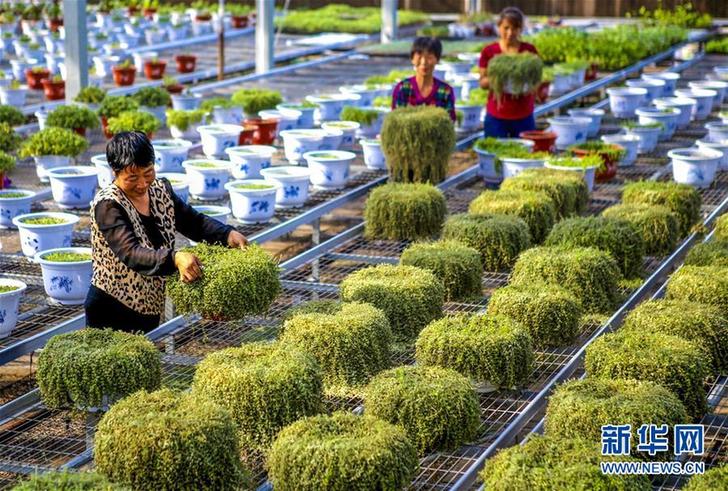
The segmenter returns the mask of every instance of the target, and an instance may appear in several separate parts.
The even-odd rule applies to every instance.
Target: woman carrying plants
[[[514,95],[507,93],[497,95],[495,90],[490,90],[487,103],[487,112],[484,122],[484,136],[497,138],[518,137],[521,132],[536,129],[534,117],[534,98],[533,91],[519,95]],[[517,7],[507,7],[501,13],[497,24],[500,36],[499,40],[484,47],[481,53],[479,64],[480,70],[480,87],[484,89],[491,89],[492,81],[488,74],[488,67],[492,60],[501,54],[512,55],[523,53],[531,53],[538,56],[536,48],[531,44],[521,41],[520,37],[525,19],[524,14]]]
[[[114,172],[115,180],[95,196],[91,211],[91,238],[93,253],[93,277],[85,304],[86,318],[89,327],[148,332],[157,327],[164,305],[165,277],[178,271],[183,282],[194,282],[202,276],[201,263],[194,254],[187,252],[175,252],[175,233],[179,232],[195,241],[243,248],[247,243],[246,238],[232,227],[210,218],[183,202],[173,191],[168,180],[156,179],[154,167],[154,150],[148,138],[142,132],[121,132],[113,137],[106,147],[106,158]]]
[[[439,61],[442,53],[442,44],[437,38],[417,37],[413,43],[411,50],[411,59],[416,75],[404,79],[395,86],[392,97],[392,109],[407,106],[432,105],[445,109],[454,123],[456,119],[454,90],[450,85],[434,77],[434,68]]]

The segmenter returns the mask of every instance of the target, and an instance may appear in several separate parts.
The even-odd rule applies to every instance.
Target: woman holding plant
[[[246,238],[232,227],[199,213],[180,199],[174,192],[170,183],[155,176],[153,146],[142,132],[121,132],[113,137],[107,145],[106,156],[115,176],[114,182],[96,195],[91,208],[91,238],[93,254],[93,276],[85,304],[86,322],[89,327],[148,332],[157,327],[164,307],[165,291],[165,277],[178,271],[183,282],[194,282],[203,275],[200,260],[192,253],[175,251],[175,235],[177,231],[195,241],[244,248],[247,244]]]

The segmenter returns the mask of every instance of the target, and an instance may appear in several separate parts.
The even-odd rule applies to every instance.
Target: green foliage
[[[244,448],[267,447],[280,429],[302,417],[316,414],[321,411],[322,391],[322,377],[320,368],[314,357],[294,346],[275,343],[257,342],[213,352],[200,362],[194,376],[192,393],[217,403],[229,411],[238,427],[240,441]]]
[[[692,248],[689,252],[685,260],[684,264],[688,265],[703,266],[728,267],[728,242],[724,239],[714,239],[707,242],[700,243]]]
[[[556,210],[552,199],[546,194],[542,192],[519,190],[501,190],[497,191],[485,191],[469,204],[469,214],[505,214],[514,215],[525,221],[528,225],[533,243],[538,244],[543,242],[556,221]]]
[[[8,153],[12,152],[16,150],[20,144],[22,140],[21,136],[16,133],[12,127],[12,126],[7,123],[0,123],[0,151]]]
[[[623,204],[648,204],[665,206],[678,215],[680,220],[680,237],[689,234],[691,227],[700,219],[700,210],[702,201],[700,193],[694,188],[689,185],[671,182],[639,181],[625,185],[622,198]]]
[[[97,469],[115,482],[127,485],[133,489],[182,490],[208,489],[235,490],[248,483],[249,473],[241,466],[235,424],[229,413],[212,401],[189,394],[181,394],[168,389],[153,392],[139,391],[117,403],[103,416],[96,429],[94,440],[94,461]]]
[[[455,145],[455,129],[445,109],[432,106],[408,106],[395,109],[385,117],[381,133],[382,146],[391,180],[397,182],[413,182],[437,184],[447,176],[449,156]]]
[[[141,106],[151,107],[166,106],[171,103],[171,97],[168,91],[161,87],[142,87],[136,92],[129,96],[136,101]]]
[[[216,107],[220,107],[226,109],[238,106],[228,98],[222,97],[215,97],[213,98],[203,100],[201,104],[200,109],[209,113]]]
[[[431,26],[426,26],[419,29],[416,31],[417,36],[433,37],[440,38],[445,38],[449,37],[449,31],[448,27],[443,25],[435,26],[429,25]]]
[[[665,206],[638,203],[634,204],[621,204],[612,206],[603,211],[602,217],[630,222],[641,234],[646,254],[651,255],[663,256],[672,252],[675,248],[677,243],[679,230],[679,222],[678,215]]]
[[[42,216],[38,217],[31,217],[19,219],[22,223],[30,225],[55,225],[60,224],[67,223],[67,220],[63,218],[53,217],[45,217]]]
[[[88,146],[87,140],[70,130],[56,127],[48,127],[36,133],[35,133],[28,139],[24,141],[18,153],[21,158],[52,155],[75,157],[84,152]]]
[[[372,125],[382,113],[380,111],[367,109],[362,109],[357,107],[345,106],[342,111],[340,117],[341,121],[352,121],[357,122],[364,126]]]
[[[90,261],[92,258],[91,254],[80,253],[70,252],[54,252],[52,253],[45,254],[41,257],[45,260],[53,262],[69,262]]]
[[[455,241],[444,240],[439,242],[414,244],[405,249],[400,258],[400,264],[413,266],[431,271],[442,281],[445,291],[445,301],[454,301],[477,297],[482,297],[482,282],[481,278],[483,270],[479,252],[475,249]]]
[[[139,131],[146,134],[150,134],[158,130],[161,126],[161,122],[152,114],[145,111],[129,111],[108,119],[108,132],[115,134],[126,131]]]
[[[639,229],[632,223],[618,219],[601,216],[597,217],[575,217],[564,220],[555,225],[545,242],[546,246],[562,246],[575,248],[592,247],[609,253],[615,260],[625,278],[632,278],[640,276],[643,271],[643,263],[645,247]]]
[[[542,191],[553,199],[559,219],[584,211],[590,199],[587,186],[582,176],[570,171],[563,171],[541,168],[543,169],[526,169],[517,176],[505,180],[501,186],[501,190]]]
[[[181,131],[185,131],[189,128],[191,124],[200,123],[204,121],[207,117],[207,111],[201,109],[199,110],[169,110],[166,112],[167,120],[167,125],[171,127],[173,126],[177,128]]]
[[[205,275],[199,280],[189,284],[181,281],[178,274],[173,275],[167,283],[167,293],[174,303],[179,313],[200,313],[203,317],[218,320],[227,320],[240,319],[249,314],[264,314],[280,291],[277,265],[263,249],[254,245],[242,250],[204,244],[199,244],[186,250],[196,255],[203,265]]]
[[[26,120],[25,116],[20,110],[13,106],[7,105],[0,105],[0,123],[4,123],[12,126],[16,126],[24,124]]]
[[[718,39],[712,39],[707,42],[705,46],[706,53],[723,54],[728,54],[728,37],[723,37]]]
[[[691,477],[687,484],[683,489],[685,491],[712,491],[722,489],[726,489],[728,486],[728,464],[722,463],[708,470],[703,474],[698,474]]]
[[[50,339],[39,356],[37,376],[41,397],[45,405],[50,408],[73,407],[88,408],[105,406],[140,389],[153,390],[159,387],[161,379],[161,367],[160,354],[152,343],[143,336],[113,330],[84,329],[74,332],[58,335]]]
[[[456,214],[447,219],[443,228],[443,238],[458,241],[479,251],[485,271],[502,271],[511,267],[520,253],[531,245],[528,225],[521,219],[515,216],[498,214],[481,214],[477,215],[465,214]]]
[[[416,343],[416,358],[418,364],[428,366],[438,366],[452,369],[479,382],[484,382],[499,388],[505,389],[523,385],[527,382],[533,367],[534,355],[532,340],[526,328],[512,319],[502,316],[454,316],[441,319],[431,323],[420,333]]]
[[[117,485],[110,483],[106,477],[100,474],[93,472],[80,472],[59,471],[55,472],[48,472],[32,475],[30,479],[21,482],[13,488],[13,491],[125,491],[130,489],[124,486]]]
[[[407,341],[415,337],[423,327],[436,318],[441,317],[444,298],[444,287],[438,278],[430,271],[411,266],[384,264],[365,268],[350,274],[340,284],[340,294],[343,301],[369,303],[380,309],[386,314],[396,341]]]
[[[490,89],[497,98],[501,98],[506,93],[517,95],[530,93],[541,83],[543,64],[542,59],[531,53],[519,53],[517,54],[502,54],[492,59],[488,65],[487,71]]]
[[[474,438],[480,422],[479,400],[471,383],[467,378],[452,370],[435,367],[413,366],[401,366],[377,375],[370,383],[365,390],[364,405],[366,413],[404,428],[409,438],[415,445],[421,456],[436,450],[453,450]]]
[[[724,240],[728,239],[728,213],[723,215],[719,216],[715,222],[714,229],[714,239],[720,240]]]
[[[311,314],[327,314],[331,315],[337,313],[341,310],[342,302],[338,300],[314,300],[305,302],[288,309],[283,315],[283,321],[288,320],[298,315]]]
[[[16,158],[0,150],[0,173],[8,173],[14,169],[16,164]]]
[[[710,14],[706,12],[702,14],[696,10],[691,1],[688,0],[681,4],[677,4],[672,10],[662,7],[662,2],[658,2],[658,7],[652,11],[644,6],[640,7],[638,14],[643,21],[650,25],[678,26],[686,28],[709,28],[712,24],[712,18]]]
[[[102,102],[105,98],[107,93],[106,90],[96,87],[92,86],[88,86],[80,90],[78,94],[73,100],[80,103],[97,104]]]
[[[617,162],[623,158],[626,152],[624,148],[618,145],[604,142],[599,140],[591,140],[586,142],[569,146],[568,149],[572,153],[576,150],[588,151],[591,154],[599,155],[600,157],[609,159],[614,162]]]
[[[46,125],[50,127],[59,127],[68,129],[95,128],[99,126],[99,122],[98,117],[94,111],[84,107],[73,105],[61,105],[49,113],[47,118]]]
[[[318,9],[300,9],[289,11],[286,16],[276,17],[276,25],[286,33],[305,34],[328,32],[363,33],[370,34],[378,32],[381,27],[381,11],[379,7],[354,7],[334,3]],[[411,10],[398,9],[397,20],[399,26],[405,26],[422,23],[429,21],[429,16],[422,12]]]
[[[684,266],[671,276],[667,286],[666,299],[686,300],[718,307],[724,315],[728,315],[728,268],[707,266]]]
[[[395,240],[412,240],[433,238],[439,234],[446,214],[446,201],[443,193],[434,186],[427,184],[403,183],[389,183],[373,189],[366,202],[364,213],[365,225],[365,236],[372,238]]]
[[[579,300],[570,292],[556,285],[535,284],[522,286],[508,286],[495,290],[489,300],[487,310],[487,315],[502,315],[510,318],[526,327],[537,346],[554,347],[563,346],[572,343],[579,330],[579,322],[583,313]]]
[[[489,90],[478,87],[470,90],[468,94],[468,103],[472,105],[477,105],[482,106],[486,105],[488,98]]]
[[[511,280],[512,285],[526,286],[545,282],[563,287],[579,298],[586,313],[610,313],[619,301],[618,282],[621,278],[618,265],[608,253],[594,248],[552,247],[541,247],[523,251],[513,269]]]
[[[551,165],[562,167],[578,169],[587,169],[592,167],[596,167],[600,170],[607,170],[604,161],[597,155],[587,155],[583,157],[563,156],[551,156],[547,158],[548,163]]]
[[[305,418],[283,429],[275,440],[267,457],[266,465],[269,477],[276,491],[318,491],[324,489],[332,491],[346,491],[354,489],[391,490],[401,489],[410,484],[418,465],[416,449],[407,437],[404,429],[368,415],[358,416],[348,412],[339,411],[332,414]]]
[[[115,117],[125,112],[131,111],[135,111],[139,109],[139,105],[134,98],[123,96],[117,96],[107,95],[101,102],[98,111],[100,117],[110,118]]]
[[[257,116],[258,112],[263,110],[274,109],[279,104],[284,101],[279,91],[264,89],[240,89],[232,95],[231,100],[234,104],[241,106],[246,114]]]
[[[674,392],[683,403],[689,416],[698,421],[707,410],[706,395],[702,385],[709,372],[702,351],[692,343],[678,337],[660,333],[631,330],[620,330],[600,337],[587,347],[585,361],[586,371],[590,377],[605,379],[623,378],[655,382]]]

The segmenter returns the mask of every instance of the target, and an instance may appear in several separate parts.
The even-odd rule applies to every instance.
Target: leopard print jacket
[[[134,271],[127,266],[115,255],[100,231],[95,219],[95,207],[101,200],[111,200],[121,205],[130,218],[134,232],[144,247],[153,248],[140,217],[136,209],[120,188],[113,184],[99,191],[91,206],[91,241],[93,253],[93,269],[92,284],[115,298],[128,307],[141,314],[152,315],[160,314],[164,311],[165,289],[165,278],[156,276],[144,276]],[[174,248],[175,240],[175,217],[173,200],[164,183],[157,178],[149,187],[150,203],[150,211],[160,225],[160,231],[163,238],[165,248]]]

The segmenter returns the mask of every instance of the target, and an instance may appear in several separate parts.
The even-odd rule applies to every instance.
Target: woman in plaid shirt
[[[442,44],[438,39],[427,37],[417,37],[413,43],[411,50],[411,59],[415,72],[415,76],[402,80],[394,88],[392,99],[392,109],[405,106],[432,105],[445,109],[454,123],[456,119],[454,90],[450,85],[434,77],[433,73],[436,65],[439,61],[442,53]]]

